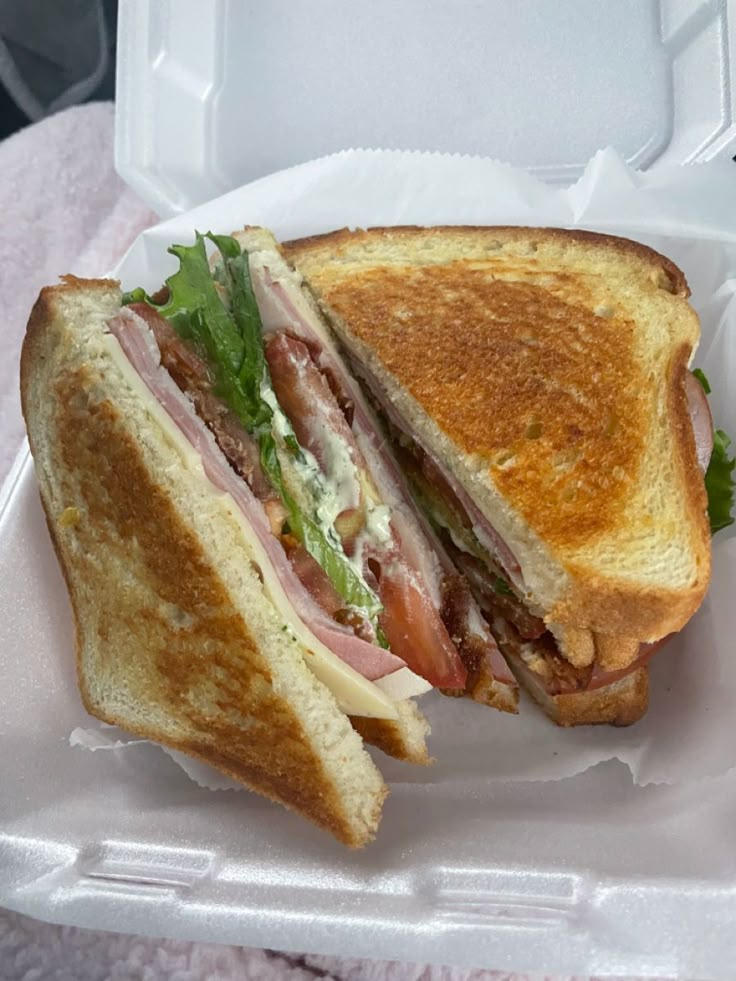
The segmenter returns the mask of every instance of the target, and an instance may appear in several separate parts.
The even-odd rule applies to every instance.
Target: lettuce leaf
[[[704,372],[699,367],[692,370],[693,376],[698,380],[706,395],[711,394],[711,386]]]
[[[324,571],[346,604],[359,610],[371,621],[380,641],[382,634],[376,620],[383,608],[377,595],[368,586],[345,554],[340,538],[334,528],[323,528],[312,514],[305,514],[291,496],[284,483],[273,427],[273,405],[277,405],[264,352],[261,319],[251,281],[248,258],[234,237],[196,233],[194,246],[174,245],[168,250],[179,259],[179,270],[167,279],[168,297],[165,303],[158,304],[140,288],[123,295],[123,303],[146,302],[170,322],[182,338],[193,342],[204,352],[216,379],[215,390],[236,414],[245,428],[258,442],[262,466],[269,481],[281,497],[288,514],[289,528]],[[206,237],[219,249],[221,259],[213,273],[210,267],[205,244]],[[293,431],[284,441],[291,453],[304,457]],[[230,304],[222,299],[223,290]]]
[[[736,465],[736,458],[727,456],[731,440],[723,430],[715,430],[712,456],[705,477],[705,484],[708,496],[708,511],[712,534],[732,524],[735,520],[731,513],[734,505],[734,483],[733,472]]]
[[[708,510],[711,532],[712,534],[732,524],[734,519],[731,513],[734,505],[734,483],[733,473],[736,463],[736,458],[729,458],[728,451],[732,441],[725,431],[718,429],[714,431],[712,455],[705,476],[705,483],[708,499]],[[711,386],[702,369],[696,368],[691,372],[701,385],[707,396],[711,393]]]

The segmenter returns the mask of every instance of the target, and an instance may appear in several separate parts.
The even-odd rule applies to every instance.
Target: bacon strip
[[[270,368],[273,387],[280,406],[290,421],[300,446],[308,451],[315,457],[327,479],[337,487],[342,498],[343,510],[354,511],[360,507],[362,495],[358,473],[361,460],[354,436],[334,395],[320,370],[314,362],[306,345],[282,330],[269,335],[265,345],[265,355]]]
[[[134,303],[127,308],[145,321],[152,332],[160,352],[162,365],[192,402],[197,414],[212,432],[215,440],[230,464],[247,482],[260,502],[273,502],[265,509],[275,511],[272,505],[281,504],[281,499],[268,480],[261,466],[259,448],[255,440],[244,428],[235,414],[214,391],[215,380],[205,360],[180,338],[173,326],[156,310],[147,303]],[[282,525],[286,513],[281,506]],[[278,534],[280,527],[273,529]]]

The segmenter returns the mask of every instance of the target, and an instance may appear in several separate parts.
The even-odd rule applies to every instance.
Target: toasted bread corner
[[[179,457],[98,343],[103,325],[119,308],[120,292],[112,281],[69,280],[43,291],[32,312],[23,349],[21,376],[22,403],[47,524],[69,590],[76,631],[77,674],[85,709],[100,719],[204,761],[253,790],[303,815],[351,847],[361,847],[374,837],[387,789],[378,771],[329,691],[311,674],[299,652],[291,648],[246,551],[240,544],[242,531],[222,499],[185,474]]]

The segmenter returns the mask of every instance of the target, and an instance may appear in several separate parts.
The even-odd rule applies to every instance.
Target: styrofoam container
[[[162,217],[184,210],[266,173],[352,146],[491,155],[548,179],[570,183],[597,149],[611,144],[636,168],[709,159],[720,153],[736,154],[736,4],[731,0],[420,0],[241,0],[237,2],[189,0],[123,0],[120,6],[118,58],[117,170]]]
[[[543,783],[449,781],[396,766],[378,843],[360,853],[349,853],[298,818],[253,795],[202,791],[165,755],[146,745],[92,753],[69,749],[68,736],[85,718],[68,672],[74,634],[66,594],[37,498],[28,454],[21,456],[0,500],[0,904],[62,923],[139,933],[366,957],[603,975],[730,977],[736,960],[736,773],[695,784],[635,787],[625,765],[610,761],[574,778]],[[560,4],[414,0],[368,5],[350,2],[212,3],[130,0],[121,4],[117,150],[120,173],[163,215],[173,214],[264,172],[355,143],[502,155],[552,180],[572,178],[599,144],[614,143],[626,159],[644,167],[735,152],[730,57],[736,4],[581,0]]]

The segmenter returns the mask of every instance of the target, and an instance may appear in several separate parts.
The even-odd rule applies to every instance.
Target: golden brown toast
[[[403,227],[337,232],[283,244],[283,253],[305,278],[361,377],[448,468],[513,553],[522,568],[524,601],[543,618],[572,664],[589,665],[597,656],[609,670],[634,662],[641,641],[652,641],[682,628],[701,603],[710,579],[710,538],[702,473],[698,466],[684,386],[685,375],[700,333],[684,276],[672,262],[639,243],[589,232],[533,228]]]
[[[69,589],[75,621],[78,678],[85,708],[100,719],[198,758],[260,793],[295,810],[352,847],[363,845],[374,836],[387,790],[379,772],[332,695],[314,676],[283,630],[283,622],[264,593],[261,579],[242,543],[242,530],[224,499],[187,474],[177,450],[155,426],[141,397],[132,390],[101,341],[105,323],[119,310],[121,294],[113,281],[82,281],[69,277],[63,285],[43,290],[33,310],[23,348],[21,367],[22,404],[48,526]]]
[[[672,263],[644,246],[607,236],[557,230],[505,228],[400,228],[336,233],[284,244],[283,249],[323,302],[339,335],[352,352],[377,369],[393,396],[400,387],[409,415],[438,436],[439,450],[451,445],[477,498],[510,533],[505,539],[532,566],[528,549],[541,545],[555,574],[565,571],[564,589],[543,581],[537,600],[553,620],[613,635],[624,631],[643,640],[682,626],[701,602],[709,577],[710,553],[705,494],[681,381],[700,332],[697,316],[686,301],[688,290],[683,276]]]

